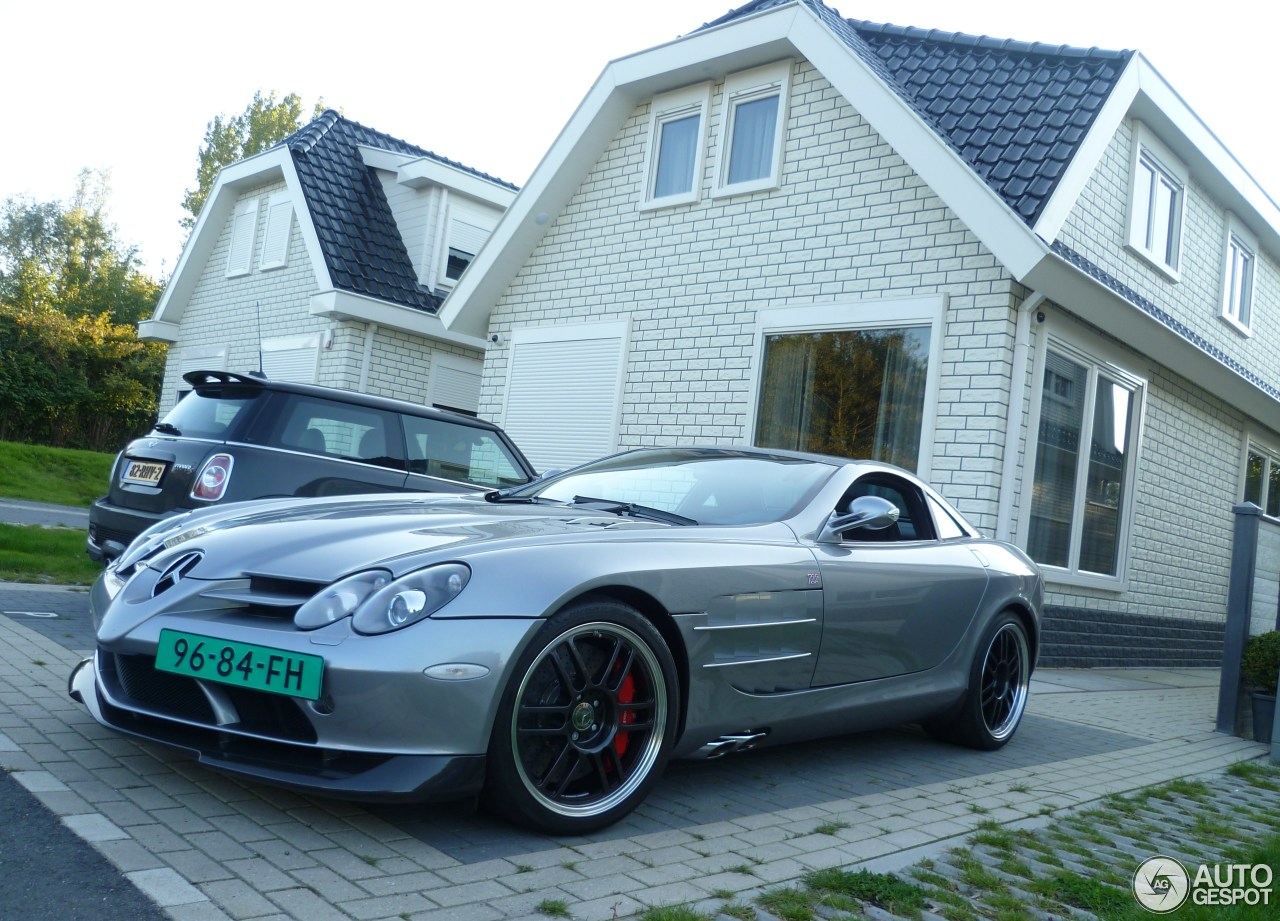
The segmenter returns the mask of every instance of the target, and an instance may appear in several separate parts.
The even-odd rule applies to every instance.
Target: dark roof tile
[[[291,154],[329,272],[336,288],[432,313],[439,309],[440,298],[418,283],[416,270],[405,247],[380,181],[363,161],[358,147],[363,145],[414,157],[426,157],[514,190],[516,186],[350,120],[331,109],[281,142]]]
[[[1028,42],[847,19],[818,0],[800,0],[841,40],[914,109],[919,116],[982,176],[1027,223],[1033,224],[1053,192],[1062,171],[1061,161],[1072,157],[1134,53]],[[1014,167],[1028,157],[1035,177],[1046,180],[1016,190],[1000,185],[993,165],[1011,161]],[[719,25],[798,0],[754,0],[703,27]],[[972,134],[972,116],[991,133],[980,143]],[[1003,116],[998,130],[986,119]],[[1032,153],[1024,148],[1034,140],[1039,142]],[[1011,129],[1021,129],[1017,141]]]

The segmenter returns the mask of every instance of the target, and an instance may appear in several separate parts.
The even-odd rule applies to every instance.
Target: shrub
[[[1275,696],[1277,689],[1277,676],[1280,671],[1280,631],[1271,631],[1250,638],[1245,646],[1241,666],[1241,673],[1245,682],[1259,692]]]

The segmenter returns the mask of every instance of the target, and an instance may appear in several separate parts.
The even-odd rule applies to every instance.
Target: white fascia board
[[[396,173],[396,182],[418,190],[432,185],[441,186],[468,197],[505,209],[509,207],[517,192],[501,184],[426,156],[414,157],[372,147],[361,145],[359,151],[366,166]]]
[[[203,273],[206,264],[242,190],[283,178],[285,182],[312,266],[317,288],[322,290],[333,287],[289,149],[277,146],[265,152],[227,166],[221,170],[186,242],[173,273],[150,320],[139,323],[139,336],[144,325],[157,332],[180,326],[187,305]]]
[[[485,350],[487,343],[483,338],[466,335],[446,328],[437,316],[409,307],[332,288],[311,296],[309,312],[312,316],[338,321],[348,320],[367,323],[481,351]]]
[[[1280,403],[1267,392],[1101,283],[1051,252],[1031,271],[1023,282],[1073,314],[1122,342],[1135,351],[1203,388],[1262,424],[1280,431]]]
[[[1036,234],[1046,241],[1055,241],[1079,197],[1101,161],[1123,121],[1127,118],[1140,84],[1140,55],[1134,55],[1122,74],[1066,169],[1041,213],[1034,227]]]
[[[152,319],[138,322],[138,338],[145,341],[163,342],[171,344],[178,342],[180,328],[178,324]]]
[[[1139,90],[1131,108],[1132,115],[1147,124],[1184,163],[1196,181],[1205,186],[1219,205],[1235,213],[1259,238],[1261,246],[1280,259],[1280,207],[1145,57],[1139,55]]]
[[[690,35],[609,63],[499,224],[489,242],[445,302],[440,315],[447,327],[476,336],[485,335],[491,310],[559,212],[638,102],[665,91],[795,55],[810,60],[1016,277],[1024,273],[1041,260],[1048,248],[986,183],[888,86],[804,4],[793,3]]]

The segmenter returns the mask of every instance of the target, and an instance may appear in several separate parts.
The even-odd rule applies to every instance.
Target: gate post
[[[1246,502],[1233,506],[1232,510],[1235,516],[1232,556],[1216,727],[1216,731],[1234,735],[1239,733],[1239,708],[1241,689],[1241,662],[1244,646],[1249,634],[1254,580],[1256,568],[1258,536],[1263,510],[1253,503]]]

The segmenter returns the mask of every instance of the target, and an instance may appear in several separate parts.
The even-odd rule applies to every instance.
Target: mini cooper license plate
[[[192,634],[162,628],[155,663],[157,669],[182,675],[257,690],[314,700],[320,697],[324,657]]]
[[[121,478],[122,482],[154,486],[158,484],[165,470],[165,464],[130,460],[127,465]]]

